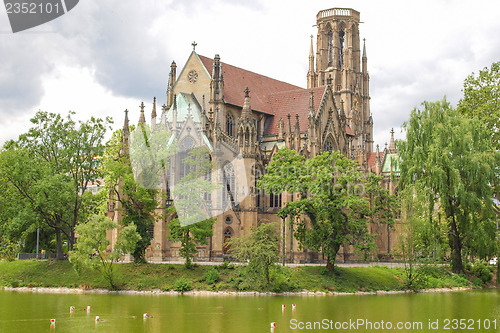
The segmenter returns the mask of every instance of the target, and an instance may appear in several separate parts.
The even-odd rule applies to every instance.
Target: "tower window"
[[[333,51],[334,53],[333,44],[333,31],[330,30],[328,33],[328,67],[334,66],[333,65]]]
[[[339,33],[339,67],[342,67],[343,63],[343,58],[344,42],[345,32],[342,30],[340,30]]]

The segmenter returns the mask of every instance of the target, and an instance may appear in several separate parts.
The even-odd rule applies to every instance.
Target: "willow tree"
[[[285,192],[294,193],[300,193],[300,198],[292,202],[287,203],[285,207],[279,210],[278,215],[282,217],[290,216],[292,220],[298,220],[295,235],[302,247],[321,252],[327,257],[327,268],[330,273],[334,270],[336,256],[341,246],[349,244],[366,253],[373,251],[375,246],[372,235],[369,235],[367,226],[372,212],[370,208],[370,198],[364,190],[369,187],[373,189],[379,179],[375,177],[367,177],[360,169],[359,164],[355,161],[347,158],[338,152],[325,152],[307,160],[293,150],[283,148],[276,153],[267,168],[266,173],[259,181],[259,186],[269,192],[280,193]],[[378,191],[371,191],[373,195]]]
[[[415,108],[411,113],[410,119],[402,126],[406,131],[406,140],[398,143],[400,163],[400,190],[416,185],[428,193],[430,210],[437,203],[444,212],[447,223],[447,237],[451,252],[452,270],[457,273],[462,272],[462,253],[465,245],[473,254],[483,249],[477,247],[478,238],[489,239],[494,243],[495,236],[492,226],[492,182],[496,166],[499,162],[499,154],[493,150],[490,138],[478,120],[464,117],[444,99],[437,102],[424,102],[422,110]]]

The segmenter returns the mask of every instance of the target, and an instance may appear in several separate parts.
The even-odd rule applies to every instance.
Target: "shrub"
[[[204,281],[208,284],[214,284],[218,282],[220,278],[220,275],[217,269],[213,268],[205,273],[204,277]]]
[[[470,272],[484,283],[490,282],[492,280],[493,276],[493,275],[490,269],[485,261],[476,260]]]
[[[192,290],[192,285],[190,281],[182,277],[175,282],[174,286],[174,290],[178,292],[186,292]]]

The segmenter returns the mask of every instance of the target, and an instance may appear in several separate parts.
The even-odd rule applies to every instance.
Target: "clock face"
[[[188,74],[188,79],[190,83],[195,83],[197,80],[198,79],[198,75],[196,71],[195,70],[191,70]]]

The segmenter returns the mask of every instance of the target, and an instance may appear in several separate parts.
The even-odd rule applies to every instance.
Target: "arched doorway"
[[[230,249],[230,245],[226,242],[232,238],[233,232],[231,228],[230,227],[226,227],[228,228],[225,228],[223,236],[223,247],[222,245],[224,255],[227,255]]]

